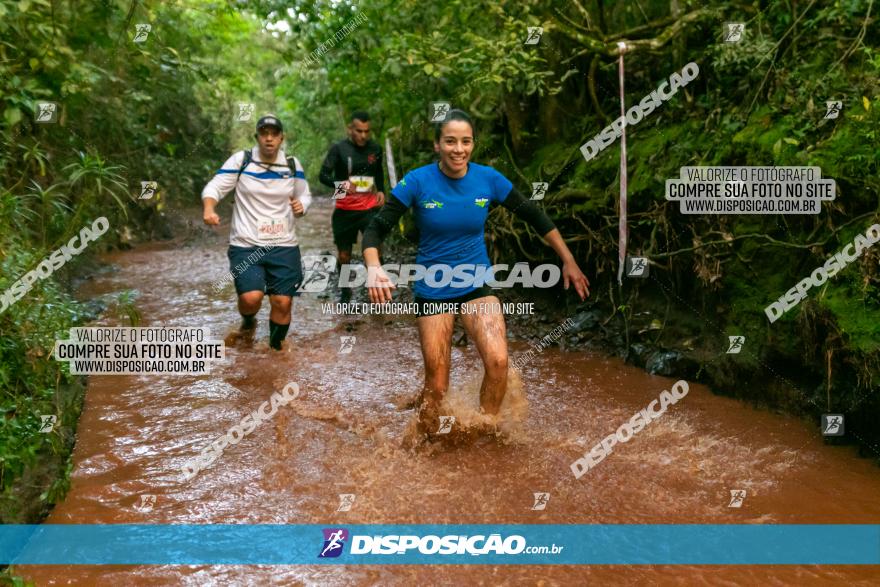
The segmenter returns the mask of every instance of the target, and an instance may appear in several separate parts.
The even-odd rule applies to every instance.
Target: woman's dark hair
[[[442,132],[443,127],[450,122],[456,120],[465,122],[470,125],[473,135],[474,133],[474,126],[471,117],[465,112],[459,109],[452,109],[447,113],[446,118],[435,126],[435,141],[439,142]]]

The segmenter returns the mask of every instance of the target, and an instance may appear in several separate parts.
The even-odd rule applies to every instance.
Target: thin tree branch
[[[592,29],[588,27],[585,27],[575,22],[558,9],[554,9],[554,11],[558,17],[567,22],[571,26],[576,29],[585,33],[591,33]]]
[[[663,253],[649,253],[650,259],[667,258],[682,253],[692,251],[712,245],[717,244],[728,244],[735,241],[750,238],[759,238],[768,241],[773,244],[784,247],[798,249],[808,249],[819,246],[825,245],[835,234],[848,225],[858,220],[877,214],[877,212],[873,211],[856,217],[834,229],[825,240],[807,244],[797,244],[778,240],[768,235],[762,234],[750,234],[738,236],[728,240],[724,240],[712,241],[701,243],[695,246],[682,249],[675,251]]]
[[[688,13],[675,20],[655,37],[647,39],[640,39],[626,40],[625,37],[632,33],[628,31],[615,35],[613,40],[586,34],[563,23],[557,23],[558,30],[565,36],[584,47],[575,57],[583,54],[594,53],[609,57],[617,57],[619,52],[616,41],[622,39],[627,43],[627,53],[656,51],[664,46],[679,34],[683,28],[692,23],[711,16],[716,17],[717,9],[702,8]],[[642,27],[635,27],[632,31],[642,30]]]
[[[600,57],[601,56],[595,54],[591,62],[587,78],[589,94],[596,113],[599,117],[603,126],[607,124],[608,118],[602,109],[598,99],[595,82],[595,76]]]
[[[592,30],[592,25],[591,18],[588,11],[584,7],[578,0],[571,0],[571,2],[576,8],[586,22],[586,30]]]
[[[866,29],[872,9],[874,0],[869,0],[868,8],[860,32],[857,36],[856,39],[850,47],[838,61],[829,69],[829,73],[842,63],[854,52],[857,47],[863,40],[866,33]]]
[[[806,7],[774,46],[755,66],[756,69],[771,53],[774,56],[762,81],[754,95],[747,113],[747,118],[750,116],[756,100],[768,78],[770,71],[773,67],[776,59],[777,51],[780,45],[785,39],[794,29],[797,24],[816,2],[816,0],[812,0],[808,6]]]
[[[136,9],[137,8],[138,0],[132,0],[129,10],[125,18],[125,21],[122,29],[117,39],[117,45],[119,44],[125,35],[129,28]]]

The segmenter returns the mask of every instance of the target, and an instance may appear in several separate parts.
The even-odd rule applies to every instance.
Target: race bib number
[[[258,218],[258,238],[261,240],[280,240],[286,238],[289,232],[287,225],[287,218]]]
[[[355,189],[355,192],[360,193],[369,193],[373,191],[374,181],[374,176],[351,176],[350,180]]]

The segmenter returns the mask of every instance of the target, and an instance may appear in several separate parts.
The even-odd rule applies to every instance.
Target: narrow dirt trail
[[[547,349],[528,363],[514,381],[505,412],[511,425],[505,442],[486,439],[403,450],[401,441],[414,413],[405,408],[422,384],[421,360],[414,317],[342,317],[323,313],[321,304],[333,300],[310,293],[297,299],[287,348],[276,354],[267,348],[268,312],[261,310],[258,339],[253,345],[227,349],[227,360],[205,376],[92,376],[77,435],[71,491],[49,516],[48,523],[275,523],[332,525],[382,523],[880,523],[880,471],[870,461],[858,459],[851,448],[825,446],[814,431],[798,420],[756,410],[692,384],[687,398],[577,481],[568,464],[674,383],[598,354]],[[16,571],[40,585],[501,585],[565,585],[590,583],[711,584],[868,584],[877,571],[869,567],[791,567],[355,566],[20,566]],[[171,245],[151,245],[107,256],[118,270],[97,276],[79,292],[87,298],[134,288],[144,325],[210,327],[215,338],[222,338],[238,325],[231,285],[216,295],[211,286],[226,273],[225,239],[218,235]],[[180,466],[290,381],[299,384],[301,395],[191,480],[183,481]],[[481,367],[474,347],[453,348],[451,409],[464,419],[475,410]],[[304,254],[331,253],[328,202],[320,201],[299,228]],[[534,491],[552,493],[546,510],[532,511]],[[742,508],[728,508],[731,489],[747,490]],[[339,493],[356,495],[351,511],[338,513]],[[342,335],[357,337],[352,354],[339,353]],[[156,496],[151,510],[139,511],[141,495]],[[511,342],[513,360],[528,347],[525,343]],[[120,325],[107,318],[101,324]]]

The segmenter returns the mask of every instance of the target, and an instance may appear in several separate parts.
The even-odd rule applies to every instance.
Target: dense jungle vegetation
[[[47,357],[58,334],[107,310],[126,321],[138,318],[129,296],[83,303],[73,297],[74,281],[96,269],[88,255],[146,240],[164,240],[184,229],[206,180],[229,154],[250,144],[253,124],[237,122],[238,103],[255,103],[257,112],[274,112],[286,122],[288,149],[302,159],[315,192],[318,168],[330,142],[341,138],[348,112],[368,109],[379,141],[391,137],[398,175],[433,158],[428,103],[446,100],[472,114],[477,122],[476,162],[495,166],[527,194],[533,181],[551,183],[544,204],[593,282],[595,310],[620,333],[610,336],[632,359],[646,362],[639,348],[675,350],[682,358],[682,368],[721,391],[814,418],[823,411],[847,413],[867,455],[880,456],[877,422],[880,415],[880,249],[873,248],[772,325],[762,310],[844,245],[880,219],[880,54],[874,0],[693,2],[686,0],[527,0],[511,1],[185,0],[167,2],[130,0],[0,0],[0,293],[91,221],[106,215],[112,229],[95,245],[0,314],[0,487],[0,522],[36,521],[65,490],[70,467],[68,458],[82,399],[82,382]],[[664,197],[664,182],[686,165],[813,165],[837,182],[837,198],[817,215],[684,215]],[[587,163],[578,148],[619,115],[617,41],[626,39],[626,98],[631,106],[691,60],[700,67],[699,77],[635,127],[627,129],[630,251],[650,258],[652,279],[617,285],[617,205],[619,186],[619,140]],[[505,261],[551,259],[552,253],[527,226],[500,210],[492,212],[491,255]],[[728,20],[747,24],[742,43],[723,43],[721,26]],[[36,123],[36,102],[58,103],[57,123]],[[728,333],[747,336],[743,354],[724,355]],[[157,181],[157,198],[138,200],[141,181]],[[839,119],[824,119],[826,99],[844,102]],[[59,416],[55,434],[39,433],[44,414]],[[367,19],[340,39],[335,34],[360,13]],[[526,46],[527,27],[543,27],[540,42]],[[134,42],[138,24],[152,26],[145,42]],[[313,62],[307,58],[329,39],[339,39]]]

